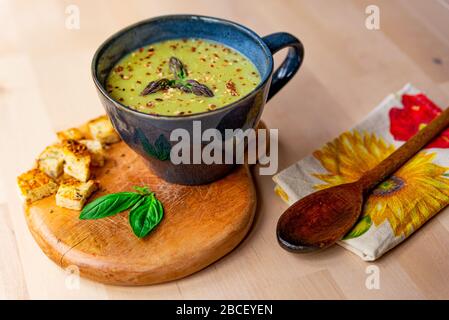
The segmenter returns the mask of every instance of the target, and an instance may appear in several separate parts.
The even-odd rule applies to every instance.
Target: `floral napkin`
[[[290,205],[299,199],[315,191],[343,183],[355,181],[366,171],[372,168],[410,138],[440,113],[442,109],[436,105],[420,91],[408,84],[397,93],[387,96],[363,121],[303,159],[272,177],[276,184],[275,192]],[[379,185],[366,200],[360,220],[339,244],[368,261],[373,261],[403,241],[433,216],[449,204],[449,128],[442,133],[388,179]]]

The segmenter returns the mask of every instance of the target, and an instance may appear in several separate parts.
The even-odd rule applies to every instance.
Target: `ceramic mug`
[[[255,128],[261,116],[265,103],[273,97],[294,75],[301,65],[304,55],[304,50],[300,41],[292,35],[284,32],[261,37],[251,30],[237,23],[217,18],[194,15],[170,15],[152,18],[132,25],[114,34],[99,47],[93,58],[91,70],[101,101],[112,123],[124,142],[144,158],[153,172],[168,182],[189,185],[205,184],[216,180],[228,174],[233,168],[234,164],[173,164],[170,160],[170,149],[176,142],[170,142],[170,135],[173,130],[181,128],[192,134],[193,121],[201,121],[201,131],[212,128],[224,133],[225,129],[242,129]],[[145,45],[166,40],[184,38],[200,38],[217,42],[237,50],[251,60],[261,76],[261,81],[251,92],[237,101],[216,110],[188,115],[174,116],[150,115],[132,109],[111,98],[105,87],[106,78],[113,67],[123,56]],[[289,47],[285,60],[273,74],[273,54],[282,49]]]

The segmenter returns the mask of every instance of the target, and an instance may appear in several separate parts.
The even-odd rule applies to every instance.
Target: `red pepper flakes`
[[[226,87],[232,96],[237,96],[239,95],[236,89],[236,87],[235,83],[231,80],[230,80],[226,83]]]
[[[123,66],[117,66],[115,70],[117,72],[122,72],[124,70]]]
[[[191,47],[191,52],[195,52],[196,51],[196,47]]]
[[[153,56],[155,52],[155,49],[154,48],[150,48],[146,51],[148,51],[148,53],[146,57],[147,59],[151,58],[152,54]]]

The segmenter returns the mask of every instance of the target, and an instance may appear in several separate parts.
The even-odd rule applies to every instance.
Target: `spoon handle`
[[[439,116],[433,120],[389,156],[372,169],[368,171],[359,179],[358,183],[366,194],[369,191],[396,171],[442,131],[449,125],[449,108],[446,108]]]

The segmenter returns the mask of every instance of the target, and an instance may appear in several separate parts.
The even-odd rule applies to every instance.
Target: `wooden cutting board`
[[[79,212],[55,206],[55,196],[39,200],[26,208],[26,219],[32,235],[47,256],[63,268],[73,265],[77,266],[82,276],[104,283],[118,285],[148,285],[182,278],[204,268],[227,254],[239,244],[248,232],[252,223],[256,206],[256,193],[248,165],[242,165],[223,179],[207,185],[199,186],[182,186],[168,183],[154,175],[145,164],[143,160],[122,142],[111,146],[107,153],[108,157],[105,166],[94,170],[93,174],[102,186],[101,191],[95,193],[94,197],[121,191],[131,191],[133,186],[147,185],[163,203],[165,212],[164,218],[157,228],[143,239],[135,237],[128,223],[128,212],[124,212],[112,217],[96,220],[78,220]]]

